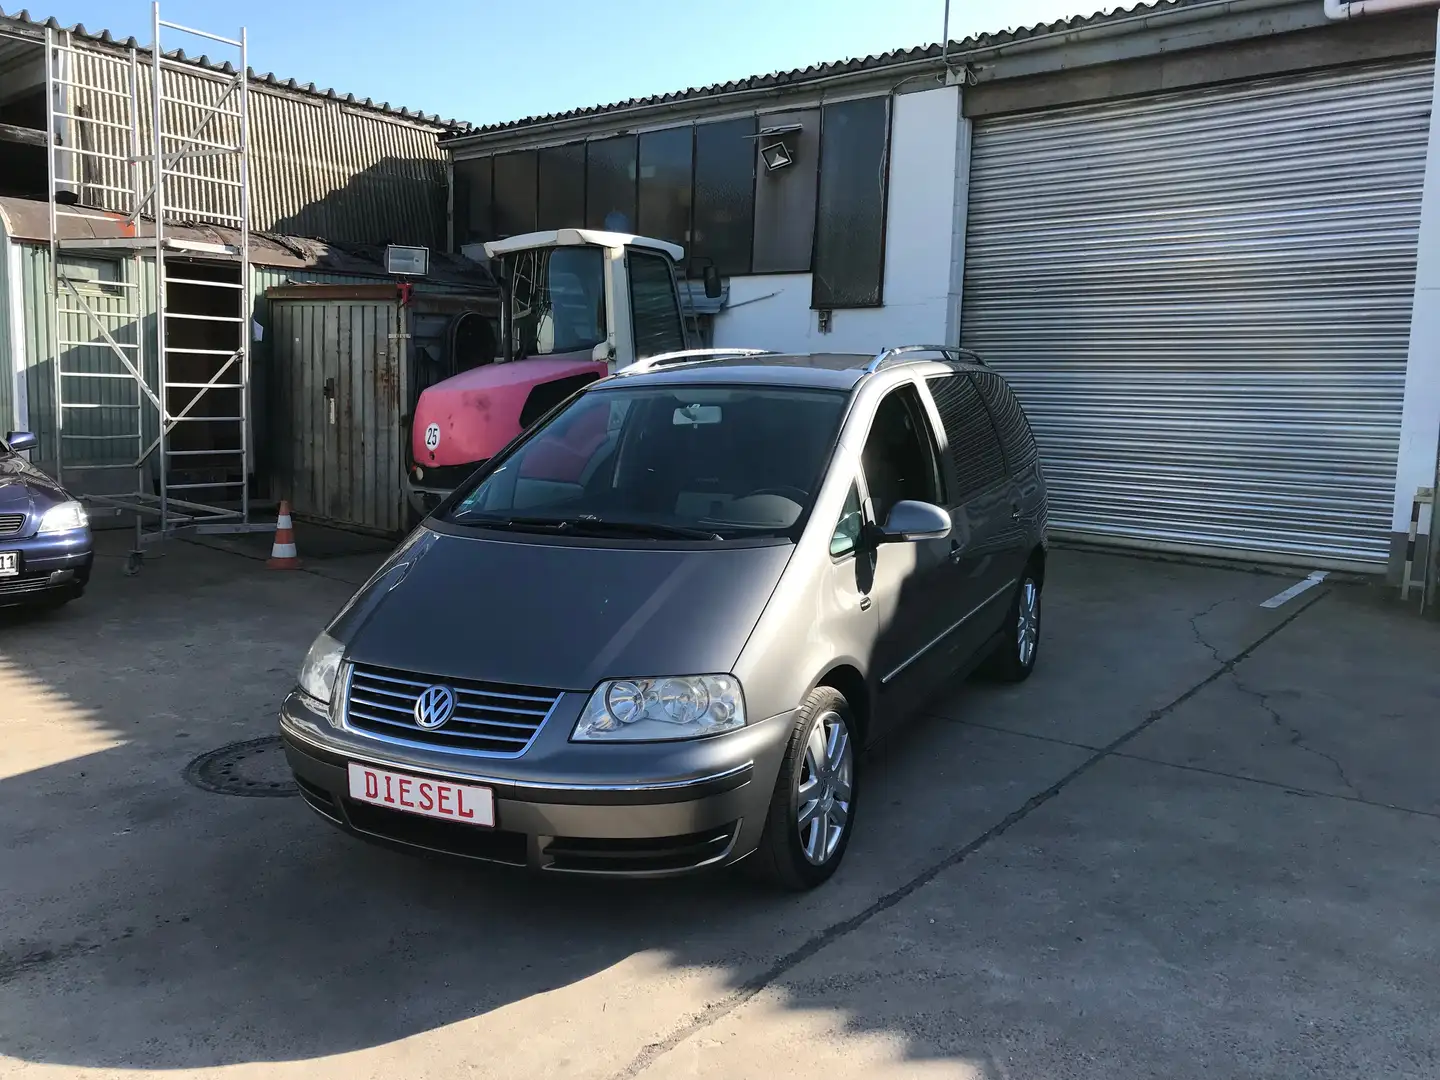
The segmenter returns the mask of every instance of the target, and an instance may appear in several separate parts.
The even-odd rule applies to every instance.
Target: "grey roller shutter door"
[[[1031,417],[1051,486],[1051,527],[1087,539],[1333,564],[1381,566],[1387,558],[1433,76],[1432,61],[1358,67],[1111,103],[976,121],[974,133],[961,338],[1010,380]]]

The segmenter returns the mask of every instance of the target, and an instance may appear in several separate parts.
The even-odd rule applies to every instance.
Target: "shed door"
[[[1361,67],[1140,99],[976,121],[974,134],[961,338],[1010,379],[1032,419],[1050,486],[1053,528],[1093,540],[1382,569],[1388,550],[1433,70],[1429,61]]]
[[[274,434],[288,452],[278,496],[289,495],[298,514],[335,524],[393,533],[404,529],[400,421],[402,350],[407,313],[394,301],[276,300],[272,302],[274,381],[280,385],[275,399],[287,430]]]

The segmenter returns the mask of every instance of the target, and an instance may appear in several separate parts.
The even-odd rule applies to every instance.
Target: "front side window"
[[[512,359],[589,351],[607,339],[603,251],[594,247],[562,247],[526,251],[513,258],[510,286]]]
[[[852,484],[830,544],[830,554],[834,557],[846,556],[853,553],[858,547],[863,527],[863,515],[858,489]]]
[[[684,349],[684,339],[677,297],[669,260],[660,255],[631,249],[626,254],[632,314],[632,324],[636,358],[641,359]]]
[[[933,439],[915,387],[907,384],[891,392],[879,405],[863,450],[862,458],[875,521],[884,524],[895,503],[905,500],[916,500],[938,504],[942,502],[940,479]]]
[[[584,393],[480,475],[447,516],[453,524],[589,535],[623,535],[717,539],[784,536],[798,538],[832,449],[846,401],[844,393],[773,387],[687,385],[637,388],[609,387]]]

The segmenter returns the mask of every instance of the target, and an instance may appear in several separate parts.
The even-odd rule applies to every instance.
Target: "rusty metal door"
[[[409,314],[397,301],[374,299],[273,299],[271,305],[273,378],[277,384],[274,438],[279,464],[277,497],[290,497],[297,515],[326,523],[384,533],[398,533],[405,527],[400,406],[405,397],[404,357]]]

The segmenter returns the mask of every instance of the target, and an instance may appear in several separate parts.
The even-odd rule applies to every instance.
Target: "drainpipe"
[[[1324,0],[1324,11],[1327,17],[1334,20],[1341,20],[1359,17],[1365,15],[1380,14],[1402,10],[1434,6],[1438,0]]]

